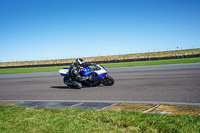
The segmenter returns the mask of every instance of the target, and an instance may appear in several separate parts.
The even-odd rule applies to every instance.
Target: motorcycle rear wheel
[[[109,75],[107,75],[104,80],[103,84],[106,86],[112,86],[114,83],[114,79]]]

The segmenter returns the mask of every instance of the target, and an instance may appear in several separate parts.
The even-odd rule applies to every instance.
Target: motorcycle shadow
[[[50,88],[63,89],[79,89],[75,87],[64,86],[51,86]]]
[[[51,86],[50,88],[63,89],[75,89],[80,90],[78,88],[71,86]],[[95,86],[91,86],[83,85],[82,89],[83,88],[87,88],[96,87],[104,87],[101,85]]]

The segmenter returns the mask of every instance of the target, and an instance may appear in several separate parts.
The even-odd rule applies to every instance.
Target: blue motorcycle
[[[70,81],[69,77],[68,79],[68,74],[69,68],[64,68],[59,70],[59,72],[64,78],[63,77],[63,82],[67,85],[71,87],[82,88],[82,85],[93,86],[97,86],[101,84],[102,84],[106,86],[112,86],[114,83],[114,78],[107,74],[107,73],[106,69],[101,65],[96,65],[94,66],[92,67],[94,68],[90,68],[89,66],[81,68],[80,69],[80,73],[83,77],[84,76],[88,78],[86,80],[81,82],[75,81]]]

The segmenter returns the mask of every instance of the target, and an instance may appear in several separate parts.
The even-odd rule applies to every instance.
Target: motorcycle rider
[[[80,82],[88,79],[88,77],[82,76],[80,74],[80,68],[93,65],[96,65],[96,63],[86,63],[82,60],[84,59],[78,58],[77,58],[74,64],[73,62],[70,66],[68,74],[68,80],[74,84],[79,88],[82,88],[82,84]]]

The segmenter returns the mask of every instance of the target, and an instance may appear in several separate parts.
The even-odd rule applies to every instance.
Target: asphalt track
[[[18,74],[14,74],[0,75],[0,101],[35,101],[35,105],[39,101],[48,102],[46,101],[63,102],[70,102],[77,106],[79,105],[83,105],[83,103],[99,103],[101,106],[101,103],[109,104],[118,103],[136,103],[159,104],[175,104],[192,105],[196,105],[200,106],[200,63],[190,63],[188,64],[164,65],[149,66],[133,67],[113,68],[107,69],[109,74],[115,79],[115,84],[112,86],[85,87],[81,89],[70,88],[63,84],[62,79],[58,72],[46,72],[38,73]]]

